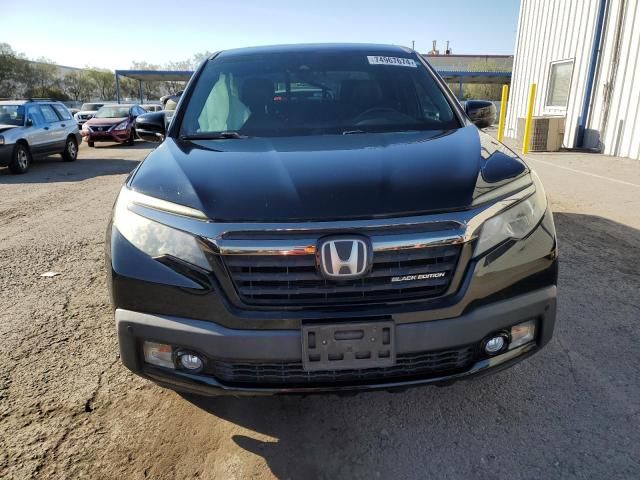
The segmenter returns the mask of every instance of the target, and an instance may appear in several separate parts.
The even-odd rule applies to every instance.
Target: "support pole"
[[[462,77],[459,77],[458,97],[461,102],[463,99],[463,86]]]
[[[523,137],[522,152],[524,154],[528,153],[529,149],[529,142],[531,131],[531,127],[534,105],[536,90],[536,84],[532,83],[530,86],[529,93],[527,110],[525,122],[525,128]]]
[[[508,92],[509,88],[508,85],[503,85],[502,90],[501,103],[500,108],[498,129],[497,138],[498,141],[501,142],[503,138],[506,113],[506,107],[508,96]]]
[[[120,89],[119,74],[116,70],[115,74],[116,94],[116,98],[118,105],[120,102]]]
[[[142,104],[144,103],[143,98],[143,91],[142,80],[139,80],[139,92],[140,104]]]
[[[582,147],[584,143],[584,135],[590,109],[592,93],[595,80],[596,72],[598,68],[599,58],[601,54],[601,39],[606,23],[605,15],[607,11],[607,0],[600,0],[594,34],[594,38],[592,42],[592,50],[589,64],[585,90],[583,100],[580,116],[578,118],[577,132],[574,142],[574,147]]]

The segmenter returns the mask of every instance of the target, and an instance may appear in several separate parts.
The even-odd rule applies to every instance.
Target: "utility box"
[[[562,145],[565,129],[565,117],[553,116],[540,116],[536,117],[532,117],[531,131],[529,143],[529,152],[552,152],[559,151]],[[524,133],[526,119],[522,117],[518,118],[517,130],[519,143],[522,144]]]

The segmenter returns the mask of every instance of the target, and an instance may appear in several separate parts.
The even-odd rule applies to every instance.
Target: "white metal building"
[[[518,131],[518,118],[525,116],[529,85],[537,83],[534,116],[561,116],[566,118],[562,146],[569,148],[579,147],[596,148],[606,154],[640,159],[640,0],[521,0],[513,73],[508,105],[505,136],[517,138],[523,133]]]

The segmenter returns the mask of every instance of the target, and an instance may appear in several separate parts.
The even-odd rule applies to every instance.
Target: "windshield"
[[[129,112],[130,106],[104,106],[98,110],[94,117],[95,118],[120,118],[129,116]]]
[[[21,105],[0,105],[0,125],[5,125],[22,126],[24,123],[24,107]]]
[[[210,61],[200,76],[186,110],[180,131],[181,135],[201,135],[210,132],[236,131],[242,134],[260,136],[306,135],[414,130],[445,130],[459,127],[459,123],[439,86],[427,70],[411,57],[389,57],[371,56],[364,53],[343,52],[339,53],[286,53],[234,56]]]
[[[84,105],[83,103],[80,109],[82,111],[96,111],[100,109],[104,104],[89,103],[85,103]]]

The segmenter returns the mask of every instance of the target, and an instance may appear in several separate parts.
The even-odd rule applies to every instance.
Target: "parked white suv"
[[[107,102],[102,102],[96,103],[90,102],[92,103],[84,103],[78,112],[74,114],[74,118],[78,126],[80,130],[84,123],[94,117],[95,113]]]
[[[0,166],[8,166],[12,173],[25,173],[29,168],[33,157],[37,155],[45,155],[57,153],[61,154],[64,161],[73,161],[77,159],[78,145],[81,140],[78,128],[71,114],[65,105],[57,101],[43,100],[10,100],[0,102]]]

